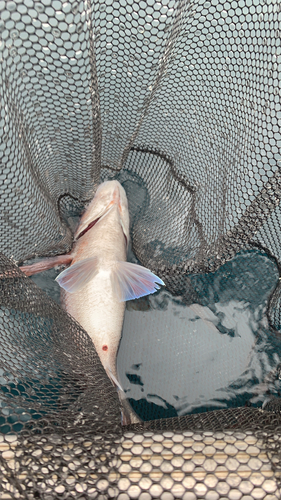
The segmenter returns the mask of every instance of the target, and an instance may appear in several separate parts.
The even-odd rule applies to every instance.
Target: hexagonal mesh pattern
[[[120,500],[140,499],[145,500],[171,500],[175,499],[194,500],[201,498],[216,500],[228,498],[232,500],[249,499],[260,499],[271,500],[279,498],[278,484],[262,440],[256,432],[197,432],[187,431],[179,433],[168,431],[157,433],[147,431],[140,434],[133,432],[125,433],[123,438],[115,440],[118,456],[108,460],[106,447],[101,448],[99,441],[94,436],[88,435],[76,439],[68,435],[61,436],[53,435],[26,440],[17,440],[15,436],[7,436],[1,439],[0,444],[4,472],[2,486],[4,499],[25,498],[55,498],[114,498]],[[15,473],[19,473],[20,485],[16,477]],[[101,452],[97,459],[97,449]]]
[[[243,246],[265,223],[279,202],[280,192],[280,136],[278,123],[280,108],[280,35],[279,31],[280,11],[278,2],[209,2],[155,1],[59,2],[26,0],[1,4],[1,130],[2,195],[5,202],[1,247],[5,253],[19,260],[29,255],[54,251],[49,242],[54,241],[56,251],[68,249],[72,241],[69,232],[59,221],[57,199],[65,193],[85,200],[98,180],[101,166],[134,172],[146,183],[150,198],[146,213],[137,230],[137,248],[151,243],[141,227],[147,224],[152,234],[155,225],[165,245],[161,253],[152,246],[141,257],[160,269],[168,265],[166,247],[176,246],[182,261],[176,263],[180,271],[202,268],[213,269]],[[168,238],[170,226],[176,227],[175,236]],[[20,248],[16,243],[20,237],[22,241]]]
[[[71,212],[79,213],[101,179],[117,177],[129,193],[132,247],[139,260],[162,277],[170,290],[176,292],[183,287],[182,277],[186,272],[213,271],[247,244],[257,243],[281,261],[280,213],[279,204],[281,194],[280,153],[280,32],[281,12],[279,0],[194,0],[82,0],[16,0],[0,1],[0,198],[1,202],[0,317],[1,354],[0,447],[0,498],[110,498],[147,500],[151,498],[215,499],[279,498],[280,455],[280,404],[272,402],[271,411],[241,409],[143,424],[121,438],[119,407],[115,392],[108,381],[91,342],[81,327],[22,275],[12,261],[18,262],[34,255],[50,255],[70,251],[72,241]],[[281,328],[281,285],[270,298],[268,317],[275,329]]]

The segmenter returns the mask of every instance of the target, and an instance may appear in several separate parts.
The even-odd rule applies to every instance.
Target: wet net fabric
[[[103,444],[103,454],[101,451],[100,442],[92,436],[77,437],[66,435],[57,435],[19,441],[8,435],[1,442],[2,451],[3,489],[3,498],[78,498],[127,499],[144,498],[148,500],[159,498],[164,500],[205,498],[209,499],[230,498],[264,499],[271,500],[279,498],[276,476],[271,464],[274,459],[274,445],[270,458],[263,448],[263,436],[250,432],[237,432],[233,431],[219,432],[166,431],[162,429],[160,434],[152,431],[126,432],[123,437],[114,441],[119,458],[107,459],[110,455]],[[99,449],[100,456],[96,457]]]
[[[141,263],[159,275],[173,294],[185,289],[187,273],[215,271],[241,249],[259,245],[280,264],[280,198],[281,194],[280,153],[280,105],[281,12],[279,1],[241,0],[237,2],[163,0],[77,1],[0,1],[0,198],[1,202],[0,317],[1,364],[0,431],[0,498],[112,498],[169,499],[278,498],[280,463],[280,398],[272,399],[265,411],[245,408],[141,424],[125,435],[120,426],[118,398],[106,376],[87,333],[19,271],[15,265],[35,255],[44,256],[69,252],[73,241],[73,217],[79,215],[100,181],[116,177],[124,186],[129,197],[132,249]],[[279,284],[268,302],[268,321],[278,332],[281,324],[281,289]]]

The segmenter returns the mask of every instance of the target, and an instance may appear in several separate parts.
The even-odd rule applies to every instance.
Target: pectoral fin
[[[57,276],[56,280],[61,287],[68,292],[71,293],[77,292],[77,291],[82,289],[86,284],[94,278],[98,271],[98,257],[93,257],[81,261],[76,263],[72,265]]]
[[[25,273],[28,276],[30,276],[41,272],[52,268],[56,266],[65,264],[66,265],[70,264],[73,258],[72,255],[67,254],[69,255],[61,255],[44,259],[34,264],[23,266],[20,267],[21,271]]]
[[[149,270],[139,265],[126,262],[119,262],[116,268],[112,273],[111,277],[112,281],[113,289],[120,301],[132,300],[155,292],[161,287],[158,285],[164,285],[163,281]]]

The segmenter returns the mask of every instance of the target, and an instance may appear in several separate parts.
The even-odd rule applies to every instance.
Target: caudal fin
[[[113,383],[120,391],[124,392],[122,387],[115,376],[114,375],[109,365],[108,364],[105,368],[109,378],[111,379]]]
[[[142,421],[141,420],[136,414],[131,407],[129,403],[126,399],[126,396],[122,387],[115,376],[114,375],[108,364],[107,366],[105,366],[106,371],[109,377],[113,383],[117,388],[118,395],[121,405],[121,422],[122,426],[130,425],[131,424],[135,423],[139,423]]]
[[[114,292],[120,301],[124,301],[136,299],[156,292],[161,287],[158,285],[165,285],[163,281],[149,270],[148,269],[136,264],[125,262],[119,262],[116,268],[112,273],[111,278]]]

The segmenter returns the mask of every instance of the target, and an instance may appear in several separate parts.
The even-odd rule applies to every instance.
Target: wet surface
[[[262,406],[273,396],[278,398],[280,389],[279,366],[281,355],[281,336],[269,327],[266,314],[267,301],[275,288],[279,278],[276,262],[266,254],[255,248],[241,253],[214,273],[186,276],[186,292],[179,296],[174,296],[165,288],[156,294],[133,301],[127,302],[122,337],[117,359],[119,380],[135,411],[145,420],[182,415],[223,408],[243,406]],[[31,277],[51,297],[59,303],[60,290],[54,279],[61,270],[53,269]],[[135,261],[134,255],[130,254],[130,260]]]
[[[278,371],[281,355],[281,337],[269,327],[266,315],[267,301],[278,281],[278,270],[275,261],[257,249],[240,253],[214,273],[188,276],[186,293],[179,297],[172,296],[166,289],[155,295],[127,303],[122,339],[118,355],[118,369],[120,381],[132,405],[144,420],[164,416],[182,415],[223,408],[243,406],[261,406],[273,395],[278,396],[280,387]]]

